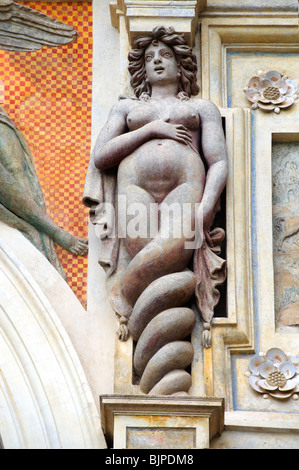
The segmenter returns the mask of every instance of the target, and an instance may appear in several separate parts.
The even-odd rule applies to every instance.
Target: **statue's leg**
[[[10,211],[4,206],[0,203],[0,220],[4,222],[8,225],[22,232],[25,237],[34,244],[39,251],[44,252],[41,236],[37,230],[29,224],[20,218]]]
[[[0,133],[1,137],[0,142],[0,161],[3,166],[26,192],[28,196],[35,200],[37,204],[45,210],[45,202],[43,197],[34,162],[29,150],[27,155],[23,147],[26,143],[25,139],[20,133],[4,123],[0,122]]]
[[[143,249],[139,251],[129,264],[126,274],[124,278],[123,289],[125,296],[131,305],[134,305],[137,299],[144,290],[149,284],[163,275],[181,271],[187,266],[193,254],[193,250],[188,248],[187,242],[192,240],[195,221],[195,204],[199,204],[201,197],[201,190],[196,189],[191,185],[184,183],[177,187],[166,196],[163,202],[165,206],[165,210],[161,212],[160,225],[158,236],[145,245]],[[190,204],[191,216],[187,208]]]
[[[156,232],[154,227],[155,223],[156,211],[157,206],[153,197],[145,190],[137,185],[129,184],[129,185],[121,187],[118,195],[124,198],[118,200],[122,202],[121,212],[118,217],[119,231],[122,236],[126,235],[125,240],[126,246],[129,253],[132,258],[150,242]],[[123,215],[125,211],[125,216]]]
[[[56,243],[62,247],[78,255],[87,253],[87,242],[83,239],[79,239],[68,233],[55,224],[35,201],[30,197],[26,191],[6,169],[0,162],[0,201],[6,208],[41,232],[45,233]]]
[[[187,369],[191,364],[193,357],[193,347],[189,339],[195,324],[195,313],[185,305],[194,294],[195,284],[194,274],[187,267],[194,251],[185,244],[195,239],[195,220],[196,206],[199,202],[202,195],[200,190],[187,183],[183,183],[170,192],[159,206],[159,230],[156,237],[141,249],[131,261],[123,279],[123,291],[125,296],[134,308],[128,323],[130,331],[136,343],[134,354],[134,368],[136,375],[140,377],[140,389],[143,393],[169,395],[176,393],[186,394],[191,386],[191,376]]]

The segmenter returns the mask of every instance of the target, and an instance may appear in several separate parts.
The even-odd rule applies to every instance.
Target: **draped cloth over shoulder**
[[[18,174],[17,176],[12,173],[10,169],[6,167],[4,162],[0,154],[0,164],[4,171],[0,173],[6,172],[14,183],[26,187],[28,196],[46,213],[46,205],[38,177],[33,157],[28,144],[24,136],[7,114],[1,106],[0,109],[0,124],[2,124],[2,131],[5,132],[5,126],[12,130],[11,137],[19,143],[22,151],[19,155],[9,155],[9,158],[23,158],[22,164],[24,167],[24,171],[22,175]],[[34,227],[30,227],[30,232],[23,233],[46,257],[62,276],[66,280],[66,275],[57,255],[54,242],[51,238],[44,233],[38,232]],[[14,228],[20,229],[18,216],[11,212],[2,204],[0,198],[0,216],[3,221]],[[40,241],[37,246],[36,242],[37,238]],[[10,190],[13,191],[13,183]]]
[[[125,245],[122,239],[118,238],[117,229],[117,169],[110,170],[102,172],[95,167],[92,155],[87,171],[83,196],[83,204],[89,208],[91,223],[99,228],[98,235],[100,248],[99,263],[104,269],[106,273],[107,292],[109,293],[109,300],[114,310],[119,316],[128,318],[131,314],[132,308],[128,303],[123,295],[121,286],[124,273],[127,266],[130,260],[130,257],[126,250]],[[109,222],[107,219],[107,205],[114,210],[115,219],[113,220],[114,224],[111,235],[106,235],[104,228]]]
[[[117,168],[104,171],[97,169],[94,163],[94,154],[92,153],[86,176],[82,200],[84,205],[89,208],[90,219],[93,225],[99,227],[97,234],[99,239],[100,251],[98,263],[102,266],[106,273],[106,284],[110,302],[114,310],[119,316],[128,318],[131,314],[132,308],[128,303],[124,296],[121,288],[123,275],[130,261],[130,257],[127,251],[123,239],[118,238],[117,227],[117,214],[118,210],[117,189]],[[114,216],[112,233],[106,236],[104,228],[108,224],[112,222],[107,220],[107,205],[114,210]],[[127,99],[129,96],[120,95],[119,100]],[[136,100],[135,96],[129,98]]]
[[[93,224],[104,227],[107,223],[106,216],[106,208],[109,203],[115,211],[117,202],[116,189],[116,172],[110,171],[102,172],[95,167],[93,158],[91,158],[87,171],[83,196],[83,204],[89,208],[90,219]],[[102,246],[102,255],[99,261],[100,265],[105,269],[108,277],[114,272],[117,266],[118,253],[118,248],[119,242],[116,234],[110,237],[101,234]]]

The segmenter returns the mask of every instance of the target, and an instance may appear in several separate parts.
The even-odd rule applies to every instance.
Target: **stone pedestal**
[[[210,441],[215,437],[221,435],[224,425],[224,398],[206,398],[171,396],[173,397],[153,396],[103,395],[100,400],[102,425],[108,446],[117,449],[201,449],[210,447]]]

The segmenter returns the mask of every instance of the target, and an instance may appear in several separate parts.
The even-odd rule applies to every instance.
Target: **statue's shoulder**
[[[13,130],[15,130],[17,127],[9,116],[1,106],[0,107],[0,127],[1,129],[5,129],[8,127],[12,129]]]
[[[137,98],[128,96],[126,95],[119,95],[118,100],[114,106],[113,105],[112,111],[116,113],[127,114],[135,106],[138,101]]]
[[[220,116],[220,111],[217,105],[211,101],[203,99],[199,99],[195,101],[198,111],[198,112],[202,118],[219,118]]]
[[[16,151],[16,145],[19,146],[19,140],[16,133],[15,129],[6,122],[0,120],[0,154],[1,156],[9,154],[11,154],[12,151]]]
[[[202,110],[206,110],[212,112],[219,113],[219,109],[217,105],[211,101],[210,100],[200,99],[196,100],[196,101],[198,108]]]
[[[0,141],[3,142],[6,138],[11,139],[14,137],[15,137],[17,127],[16,129],[16,127],[13,122],[8,119],[1,119],[1,115],[0,117]]]
[[[134,96],[130,96],[122,94],[118,96],[118,101],[120,102],[129,101],[127,100],[131,101],[135,101],[133,102],[139,101],[137,100],[139,99]]]

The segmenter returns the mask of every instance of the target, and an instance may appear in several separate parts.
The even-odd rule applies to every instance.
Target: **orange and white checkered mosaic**
[[[12,52],[0,51],[0,61],[1,79],[5,88],[4,108],[26,137],[33,153],[40,181],[45,198],[49,215],[58,225],[74,235],[81,237],[88,237],[88,211],[81,202],[85,176],[90,154],[92,86],[92,2],[54,2],[20,1],[18,2],[72,26],[79,34],[78,39],[71,44],[54,48],[46,47],[36,52]],[[85,307],[86,301],[87,277],[87,257],[77,257],[57,246],[57,252],[68,277],[70,286]]]

